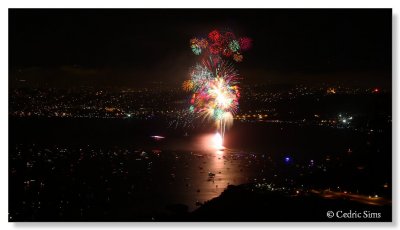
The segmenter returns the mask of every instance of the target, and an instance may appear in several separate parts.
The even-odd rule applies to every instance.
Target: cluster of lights
[[[338,119],[340,123],[345,124],[349,124],[353,119],[353,117],[351,116],[345,116],[341,114],[338,115],[339,119]]]

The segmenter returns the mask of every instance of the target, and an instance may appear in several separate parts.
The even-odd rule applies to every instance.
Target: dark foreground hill
[[[246,221],[287,222],[324,222],[331,221],[335,222],[339,221],[350,222],[356,221],[363,222],[388,222],[392,220],[392,207],[390,204],[382,205],[370,205],[361,203],[347,199],[330,199],[324,198],[316,194],[309,193],[295,196],[273,191],[262,192],[253,190],[251,185],[241,185],[239,186],[230,186],[218,197],[207,202],[191,213],[187,213],[185,207],[182,205],[171,206],[170,209],[177,214],[167,217],[162,217],[157,220],[162,221]],[[327,217],[330,213],[334,217]]]

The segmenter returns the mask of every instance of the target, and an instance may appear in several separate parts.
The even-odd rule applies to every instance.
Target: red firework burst
[[[221,36],[220,32],[218,30],[214,30],[210,32],[208,36],[210,40],[214,42],[218,42],[220,40]]]

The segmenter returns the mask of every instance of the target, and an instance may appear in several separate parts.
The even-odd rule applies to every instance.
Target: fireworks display
[[[230,31],[223,31],[213,30],[208,34],[207,38],[194,38],[190,39],[190,46],[192,50],[195,55],[202,55],[205,57],[212,55],[221,56],[227,58],[232,58],[236,62],[242,62],[243,58],[242,52],[246,51],[250,49],[252,45],[252,38],[246,37],[236,38],[235,34]]]
[[[207,38],[192,38],[190,41],[190,47],[194,54],[200,56],[201,61],[191,68],[190,73],[190,79],[183,82],[182,87],[185,91],[193,93],[191,94],[189,112],[206,120],[214,121],[223,139],[226,129],[233,124],[233,116],[238,110],[240,93],[239,88],[239,75],[230,60],[237,62],[243,61],[243,52],[251,48],[252,43],[252,39],[246,37],[236,38],[235,34],[230,31],[225,31],[213,30],[208,34]]]

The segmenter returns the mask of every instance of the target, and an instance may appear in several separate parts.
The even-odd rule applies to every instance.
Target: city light
[[[289,156],[284,158],[285,163],[290,163],[291,159]]]

